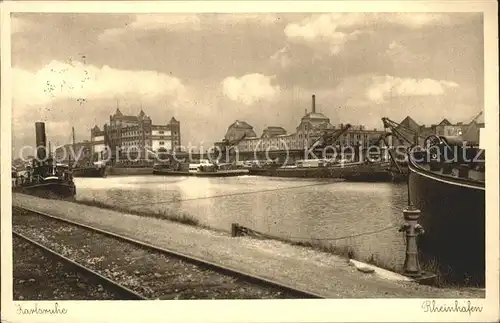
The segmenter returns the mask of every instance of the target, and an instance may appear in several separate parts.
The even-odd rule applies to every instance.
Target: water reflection
[[[381,232],[345,239],[337,238],[380,230],[402,224],[402,210],[406,203],[406,186],[387,183],[320,182],[306,179],[285,179],[248,176],[228,178],[163,177],[159,176],[131,176],[129,177],[109,177],[105,179],[77,178],[77,199],[92,199],[112,205],[159,212],[166,211],[175,211],[189,214],[210,227],[228,231],[232,222],[237,223],[255,230],[281,237],[301,241],[315,239],[322,244],[340,247],[347,245],[352,246],[358,258],[368,259],[373,255],[378,262],[400,269],[404,261],[404,239],[395,227]]]

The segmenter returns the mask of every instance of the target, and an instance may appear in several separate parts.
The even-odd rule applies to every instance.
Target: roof
[[[321,113],[315,112],[311,112],[302,117],[302,119],[323,119],[328,120],[330,119]]]
[[[286,131],[283,127],[277,126],[269,126],[265,128],[264,131],[269,130],[275,131],[276,130],[282,131]]]
[[[437,125],[447,125],[447,126],[451,125],[451,122],[445,118]]]
[[[421,127],[409,116],[407,116],[404,120],[399,123],[404,126],[413,130],[417,130]]]
[[[236,120],[235,122],[228,127],[228,129],[232,128],[249,129],[253,129],[253,127],[246,122],[244,121]]]

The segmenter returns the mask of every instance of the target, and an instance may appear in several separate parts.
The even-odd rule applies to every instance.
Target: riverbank
[[[478,290],[436,288],[403,281],[390,280],[375,273],[363,273],[345,259],[339,256],[303,247],[296,246],[273,240],[259,240],[246,237],[232,238],[229,234],[151,217],[140,216],[64,201],[47,200],[20,194],[13,194],[13,205],[19,205],[111,231],[155,245],[201,258],[243,271],[288,284],[292,283],[301,289],[312,290],[329,298],[402,297],[420,298],[425,297],[475,298],[484,296],[484,291]]]
[[[125,213],[152,218],[168,220],[174,222],[219,232],[224,233],[230,233],[229,229],[225,231],[216,229],[206,225],[201,224],[199,220],[189,214],[183,213],[172,213],[174,212],[164,210],[159,212],[136,210],[130,208],[115,206],[98,201],[94,199],[90,200],[83,199],[81,200],[75,200],[74,203]],[[268,239],[274,240],[294,246],[309,248],[315,250],[340,256],[348,260],[351,259],[356,259],[359,261],[364,261],[371,265],[376,266],[388,271],[395,272],[395,269],[389,264],[383,262],[376,258],[373,254],[367,259],[360,259],[353,248],[348,245],[336,246],[326,245],[316,241],[295,241],[275,236],[268,236]]]

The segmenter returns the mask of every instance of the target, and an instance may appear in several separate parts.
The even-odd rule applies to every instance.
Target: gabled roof
[[[437,125],[443,125],[447,126],[452,125],[450,121],[445,118]]]
[[[123,115],[119,108],[117,108],[115,112],[114,116],[123,116]]]
[[[417,130],[421,127],[409,116],[407,116],[404,120],[399,123],[404,126],[413,130]]]

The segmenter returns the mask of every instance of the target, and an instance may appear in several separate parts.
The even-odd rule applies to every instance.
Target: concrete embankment
[[[170,221],[134,215],[63,201],[46,200],[20,194],[13,194],[13,205],[23,206],[121,234],[138,240],[217,263],[302,289],[311,291],[329,298],[403,297],[420,298],[432,297],[471,298],[484,297],[484,291],[461,289],[443,289],[420,285],[399,279],[397,274],[389,277],[376,269],[368,273],[360,271],[356,265],[350,265],[346,259],[335,255],[271,240],[258,240],[246,237],[233,238],[228,234],[176,223]]]

